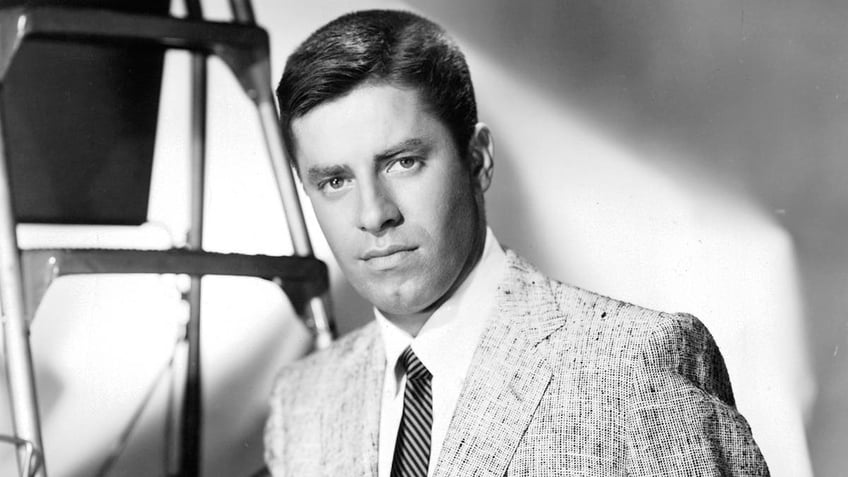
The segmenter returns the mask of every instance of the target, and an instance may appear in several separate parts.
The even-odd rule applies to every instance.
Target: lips
[[[404,245],[390,245],[390,246],[368,249],[361,257],[362,260],[367,262],[376,259],[380,259],[392,256],[399,253],[406,252],[410,252],[418,248],[414,246]]]

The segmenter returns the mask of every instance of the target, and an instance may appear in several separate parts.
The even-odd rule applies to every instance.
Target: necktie
[[[407,376],[403,412],[396,441],[391,477],[426,477],[428,466],[430,450],[430,438],[432,423],[432,407],[431,374],[415,355],[410,347],[407,347],[400,357],[399,362],[403,367]]]

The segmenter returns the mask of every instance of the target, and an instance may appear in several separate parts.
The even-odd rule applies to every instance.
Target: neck
[[[416,337],[427,321],[437,308],[430,310],[429,308],[426,310],[418,313],[402,315],[385,313],[381,311],[386,318],[398,327],[413,337]]]

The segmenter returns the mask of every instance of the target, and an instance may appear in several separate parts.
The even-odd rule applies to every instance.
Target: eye
[[[328,196],[337,194],[346,189],[350,185],[351,179],[341,176],[334,176],[318,183],[317,187],[323,194]]]
[[[415,160],[411,158],[403,158],[398,160],[398,165],[403,168],[405,169],[409,169],[413,167],[416,163],[416,160]]]
[[[386,172],[389,173],[404,172],[414,170],[420,168],[423,164],[421,160],[417,158],[413,157],[405,157],[394,160],[390,163],[386,169]]]

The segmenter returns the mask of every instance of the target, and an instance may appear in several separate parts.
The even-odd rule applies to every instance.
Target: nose
[[[399,208],[392,198],[388,190],[377,180],[369,184],[360,184],[359,191],[360,192],[358,217],[360,230],[368,232],[375,235],[380,235],[390,228],[399,225],[402,221],[402,215]]]

